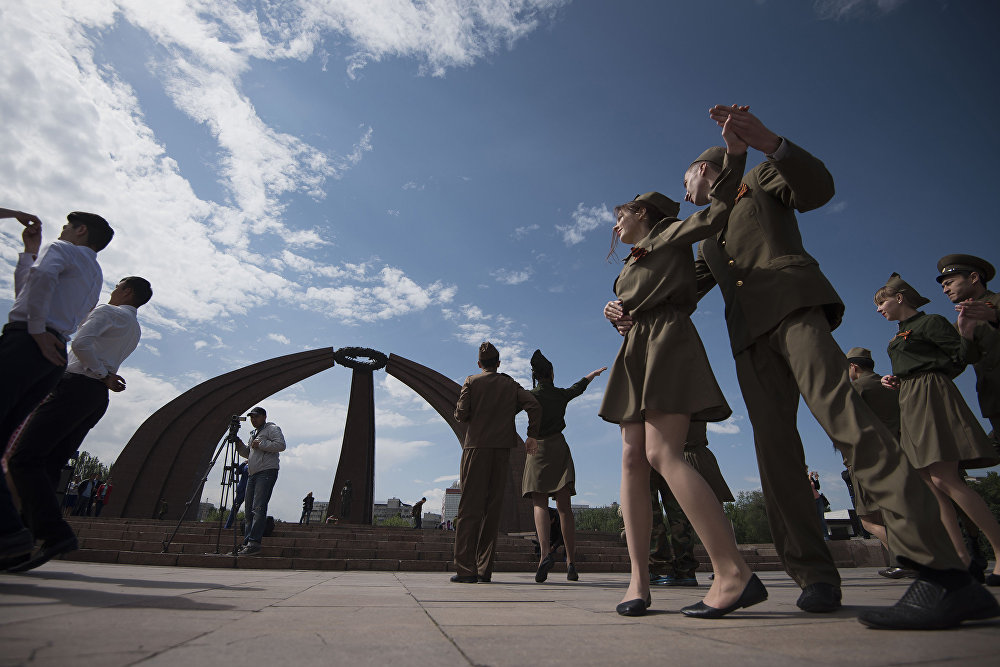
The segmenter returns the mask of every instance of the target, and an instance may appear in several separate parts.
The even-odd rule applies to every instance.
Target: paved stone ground
[[[654,589],[651,613],[643,618],[622,618],[614,612],[628,575],[583,573],[575,584],[556,574],[540,586],[529,573],[496,573],[493,584],[453,585],[443,573],[172,568],[57,561],[23,575],[0,575],[0,665],[118,666],[135,664],[200,666],[387,665],[399,666],[538,665],[812,665],[996,665],[1000,646],[1000,621],[937,632],[889,632],[866,629],[853,618],[862,606],[890,604],[902,594],[909,582],[880,579],[874,567],[843,570],[845,608],[833,615],[808,615],[793,606],[799,590],[783,572],[758,573],[771,592],[768,602],[715,621],[688,619],[676,610],[698,600],[706,589]]]

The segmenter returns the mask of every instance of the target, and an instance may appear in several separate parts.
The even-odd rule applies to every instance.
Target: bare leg
[[[683,459],[683,449],[689,425],[689,415],[666,414],[647,411],[645,426],[645,449],[650,464],[664,477],[708,552],[715,574],[712,585],[704,599],[706,605],[716,608],[724,608],[736,603],[753,574],[739,552],[729,523],[717,498],[704,478]],[[650,502],[647,495],[645,502],[648,509]],[[649,543],[647,534],[644,546]]]
[[[993,547],[995,554],[1000,554],[1000,525],[993,516],[984,500],[958,476],[957,462],[939,462],[931,465],[926,469],[934,486],[953,500],[978,527]],[[971,560],[970,554],[965,553],[965,541],[959,536],[963,546],[963,560]],[[993,574],[1000,574],[1000,559],[998,559],[993,570]],[[957,515],[955,521],[957,529]]]
[[[622,454],[621,507],[624,521],[627,545],[631,563],[631,573],[629,585],[622,601],[646,598],[649,593],[648,551],[651,532],[651,504],[649,488],[650,469],[645,450],[645,427],[643,422],[626,422],[621,425],[623,447]]]
[[[548,509],[548,495],[541,493],[532,493],[533,511],[533,515],[540,548],[539,564],[549,554],[550,544],[550,525]]]
[[[556,499],[557,509],[560,519],[560,526],[565,546],[567,567],[571,564],[575,564],[575,518],[571,509],[571,497],[567,488],[565,487],[557,492]]]
[[[951,500],[947,494],[937,487],[931,476],[930,470],[937,464],[917,470],[921,477],[930,488],[938,502],[941,520],[948,534],[959,557],[967,568],[971,561],[971,557],[967,550],[957,518],[957,514]]]
[[[885,526],[874,522],[869,517],[872,515],[868,515],[861,517],[859,517],[862,527],[879,540],[887,551],[889,551]]]

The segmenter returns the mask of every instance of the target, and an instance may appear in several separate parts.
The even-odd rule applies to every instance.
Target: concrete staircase
[[[70,522],[79,537],[81,549],[64,556],[67,560],[124,564],[227,568],[408,571],[452,571],[454,533],[449,531],[346,525],[311,524],[305,525],[278,523],[272,535],[264,539],[260,555],[236,558],[224,555],[232,550],[233,537],[232,530],[219,532],[216,523],[184,522],[164,554],[163,543],[175,528],[176,522],[149,519],[95,518],[70,518]],[[581,531],[577,536],[577,567],[582,572],[629,572],[628,552],[616,535]],[[495,571],[533,572],[537,566],[532,533],[499,536]],[[873,561],[872,547],[858,540],[830,542],[838,567],[883,565]],[[751,567],[758,571],[783,569],[773,545],[741,545],[740,550]],[[700,571],[710,571],[710,565],[703,547],[698,545],[695,552],[702,564]],[[565,572],[565,564],[559,562],[552,572]]]

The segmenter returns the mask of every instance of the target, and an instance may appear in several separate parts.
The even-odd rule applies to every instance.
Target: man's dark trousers
[[[57,383],[64,370],[64,366],[56,366],[45,359],[31,335],[24,329],[20,329],[7,324],[0,339],[0,368],[4,369],[0,381],[0,450],[5,450],[12,434],[35,407]],[[5,475],[0,474],[0,535],[8,535],[23,529],[23,524],[11,498]]]
[[[86,435],[106,412],[109,402],[109,391],[102,381],[79,374],[66,373],[49,396],[40,404],[23,429],[8,463],[11,477],[22,502],[22,512],[30,529],[37,539],[56,540],[74,535],[72,530],[62,517],[56,494],[60,473],[67,460],[79,447]],[[97,489],[93,488],[91,499],[96,497]]]

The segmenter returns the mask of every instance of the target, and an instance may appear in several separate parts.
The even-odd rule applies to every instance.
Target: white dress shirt
[[[102,271],[97,261],[97,254],[91,247],[75,245],[66,241],[56,240],[44,248],[34,262],[30,253],[21,253],[15,271],[15,300],[9,314],[9,322],[26,322],[28,332],[34,334],[42,333],[48,328],[58,332],[67,339],[98,301],[103,281]]]
[[[140,339],[141,331],[137,318],[137,309],[130,305],[117,306],[109,304],[101,304],[94,308],[74,335],[68,354],[67,372],[85,375],[97,379],[102,379],[111,374],[116,374],[123,361],[135,350]]]

